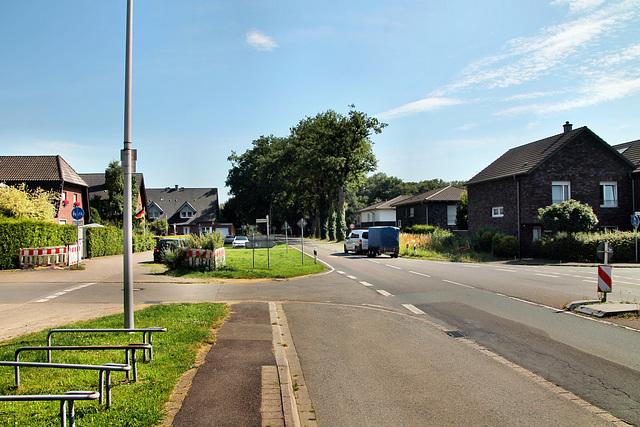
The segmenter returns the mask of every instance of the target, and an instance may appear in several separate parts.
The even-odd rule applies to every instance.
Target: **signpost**
[[[305,218],[301,218],[297,223],[301,230],[301,234],[302,260],[302,265],[304,265],[304,227],[305,227],[307,223],[304,219]]]
[[[286,219],[282,227],[285,231],[285,236],[286,252],[288,255],[288,229],[290,228]]]
[[[613,255],[613,250],[608,242],[601,242],[597,248],[597,255],[600,260],[603,260],[604,265],[598,265],[598,287],[597,292],[602,293],[603,295],[601,302],[606,302],[607,298],[607,293],[611,292],[612,288],[612,281],[611,266],[608,264]]]
[[[638,227],[640,223],[640,217],[639,213],[635,213],[637,214],[631,216],[631,223],[634,228],[635,232],[635,258],[637,264],[638,262],[638,236],[637,238]]]
[[[266,218],[260,218],[256,219],[256,223],[259,224],[263,223],[266,224],[267,232],[267,245],[268,265],[268,269],[270,269],[270,265],[269,238],[269,215],[267,215]],[[253,246],[255,247],[255,243]]]

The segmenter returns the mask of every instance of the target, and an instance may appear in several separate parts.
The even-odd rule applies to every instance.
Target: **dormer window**
[[[193,216],[193,212],[191,211],[181,211],[181,218],[192,218]]]

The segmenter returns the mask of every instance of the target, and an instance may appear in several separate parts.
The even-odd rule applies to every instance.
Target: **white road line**
[[[378,264],[380,264],[380,262],[378,261],[373,260],[369,259],[367,261]]]
[[[581,281],[591,283],[597,283],[597,281],[592,279],[586,280],[586,279]]]
[[[443,279],[444,283],[445,282],[459,286],[466,287],[466,288],[475,289],[475,287],[463,284],[456,282]]]
[[[429,276],[429,275],[418,272],[412,271],[408,271],[413,274],[422,276],[430,278],[432,276]]]
[[[50,300],[46,299],[41,299],[34,302],[38,303],[47,302]]]
[[[91,286],[97,284],[94,282],[90,282],[92,283],[86,283],[81,285],[77,285],[73,287],[65,289],[56,293],[47,296],[43,298],[39,299],[34,302],[39,303],[47,302],[58,297],[66,294],[70,292],[78,290],[86,287]]]
[[[372,287],[373,285],[365,281],[360,281],[359,283],[363,285],[363,286]]]
[[[343,275],[345,274],[345,272],[336,270],[337,273]]]
[[[468,268],[481,268],[480,266],[469,264],[460,264],[460,266]]]
[[[403,268],[398,267],[393,265],[385,264],[387,266],[394,269],[400,270]]]
[[[376,292],[377,292],[384,296],[393,296],[393,295],[385,290],[376,290]]]
[[[346,277],[353,280],[357,280],[358,279],[354,276],[350,275],[346,275]]]
[[[558,278],[560,276],[547,274],[537,273],[533,273],[536,275],[541,276],[554,278]]]
[[[403,307],[415,314],[422,315],[426,314],[426,313],[411,304],[403,304]]]
[[[507,269],[498,268],[495,270],[499,271],[508,272],[517,272],[517,270],[513,270]]]

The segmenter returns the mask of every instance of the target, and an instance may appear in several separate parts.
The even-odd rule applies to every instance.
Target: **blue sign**
[[[631,218],[631,223],[634,228],[637,228],[640,223],[640,216],[636,215],[633,215]]]
[[[80,207],[74,207],[72,211],[72,218],[76,220],[79,220],[83,218],[84,216],[84,212],[82,208]]]

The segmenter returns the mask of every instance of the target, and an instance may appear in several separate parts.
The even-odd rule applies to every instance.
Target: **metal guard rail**
[[[66,407],[68,401],[69,403],[69,427],[75,427],[75,409],[74,404],[75,400],[94,400],[101,397],[100,392],[90,391],[70,391],[62,395],[0,395],[0,401],[60,401],[60,408],[61,426],[66,427],[67,421],[67,414]]]

